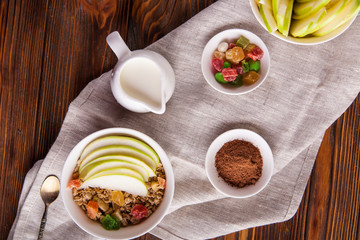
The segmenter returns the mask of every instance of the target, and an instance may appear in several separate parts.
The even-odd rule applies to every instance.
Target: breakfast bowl
[[[62,171],[61,182],[61,193],[66,211],[76,224],[86,232],[96,237],[108,239],[128,239],[140,236],[150,231],[163,219],[171,203],[174,192],[174,176],[171,164],[165,152],[158,143],[148,136],[135,130],[124,128],[108,128],[91,134],[79,142],[68,155]],[[88,191],[95,195],[82,199],[77,198],[77,192]],[[157,205],[153,208],[151,197],[155,194],[159,194]],[[98,212],[93,214],[93,202],[98,203]],[[110,208],[103,209],[103,202],[108,203],[110,198]],[[103,195],[108,194],[108,201],[98,200]],[[130,213],[125,215],[120,211],[128,211],[130,207],[126,204],[132,204]],[[98,217],[106,211],[106,217],[102,216],[101,222]],[[118,226],[117,228],[107,228],[112,224]],[[145,205],[140,208],[135,209],[135,205]],[[86,206],[82,205],[82,201],[88,201]],[[154,156],[158,157],[158,161],[153,161]],[[76,186],[80,178],[82,183]],[[152,175],[148,175],[154,167]],[[161,178],[158,176],[162,173]]]
[[[350,18],[341,25],[336,28],[337,29],[332,30],[330,29],[328,33],[320,33],[315,36],[314,34],[308,34],[302,37],[293,37],[289,32],[288,36],[287,36],[279,32],[279,30],[272,31],[271,34],[279,39],[293,44],[304,45],[314,45],[324,43],[329,41],[335,38],[345,32],[355,20],[358,12],[353,12]],[[257,0],[249,0],[252,11],[255,16],[257,20],[265,30],[269,32],[269,31],[260,12]],[[335,8],[339,9],[342,6],[338,6],[335,5],[333,9],[338,14],[340,13]],[[329,21],[326,25],[330,27],[336,25]],[[334,12],[329,9],[324,10],[325,13]],[[269,24],[267,23],[270,29]],[[350,3],[350,1],[347,2]]]
[[[269,182],[272,175],[274,165],[272,152],[266,141],[258,134],[252,131],[244,129],[233,129],[218,136],[211,144],[206,154],[205,167],[208,178],[211,183],[219,192],[228,197],[237,198],[245,198],[253,196],[263,190]],[[216,162],[222,150],[231,144],[235,141],[242,144],[241,146],[233,145],[231,149],[231,153],[224,157],[225,161],[222,164],[229,164],[230,158],[228,157],[236,151],[244,151],[244,153],[237,153],[239,158],[242,155],[247,157],[251,163],[255,163],[254,162],[254,158],[249,156],[250,151],[247,149],[256,150],[261,155],[262,161],[262,166],[260,163],[261,172],[260,176],[258,175],[256,181],[253,180],[254,176],[250,176],[249,172],[253,171],[246,172],[243,166],[250,169],[254,169],[254,164],[250,166],[249,162],[245,162],[244,158],[240,160],[240,158],[235,159],[237,165],[242,161],[244,165],[240,168],[234,167],[236,165],[228,165],[228,169],[231,169],[231,174],[251,179],[251,182],[242,186],[236,186],[221,175],[220,177],[219,167]]]
[[[270,57],[269,52],[264,42],[255,34],[246,30],[240,29],[228,29],[217,34],[210,39],[203,50],[201,61],[201,67],[204,78],[211,87],[222,93],[232,95],[239,95],[248,93],[254,90],[264,82],[270,70]],[[246,53],[245,47],[243,52],[244,56],[240,62],[231,63],[231,67],[220,66],[220,69],[216,70],[214,66],[214,60],[218,60],[213,54],[220,48],[220,44],[228,44],[228,47],[225,53],[226,57],[222,60],[224,63],[229,62],[227,52],[236,48],[239,49],[241,45],[238,44],[239,38],[245,39],[248,44],[246,46],[256,46],[261,53],[261,59],[254,56],[254,59],[250,59]],[[232,70],[237,68],[237,74],[244,73],[241,77],[243,81],[239,84],[232,84],[238,80],[227,82],[222,80],[216,79],[217,74],[223,75],[225,68]],[[245,80],[245,74],[254,73],[251,68],[245,71],[244,61],[247,65],[249,61],[259,63],[259,67],[256,71],[257,78],[254,82],[246,83]],[[230,48],[230,47],[232,43],[236,47]]]

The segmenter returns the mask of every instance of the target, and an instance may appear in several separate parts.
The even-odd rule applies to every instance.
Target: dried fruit
[[[111,197],[113,202],[120,206],[123,206],[125,202],[124,201],[124,196],[122,192],[120,191],[111,191]]]
[[[248,71],[250,72],[245,73],[243,77],[243,83],[246,85],[250,85],[256,82],[257,82],[260,77],[260,76],[257,72],[253,71]]]
[[[139,220],[147,216],[148,212],[148,209],[144,206],[140,204],[136,204],[132,209],[131,211],[131,215],[136,219]]]
[[[228,48],[228,43],[226,42],[221,42],[218,46],[217,50],[221,52],[226,52]]]
[[[262,59],[262,58],[264,54],[263,52],[260,48],[256,46],[251,52],[246,55],[251,58],[251,59],[255,61],[255,60],[259,60]]]
[[[227,50],[225,54],[226,54],[226,60],[236,65],[239,64],[240,61],[244,59],[245,55],[242,48],[237,46],[236,46],[231,49]]]
[[[227,60],[226,59],[225,54],[225,52],[221,52],[217,50],[216,50],[213,55],[214,55],[214,57],[219,59],[223,61]]]
[[[213,58],[212,60],[212,64],[216,71],[221,72],[224,61],[221,60],[217,58]]]
[[[223,76],[225,81],[227,81],[227,82],[235,80],[238,74],[236,69],[230,68],[224,68],[222,71]]]

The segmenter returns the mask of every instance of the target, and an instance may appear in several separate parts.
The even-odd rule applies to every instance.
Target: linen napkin
[[[287,43],[272,36],[263,29],[256,20],[247,1],[226,0],[216,2],[164,37],[147,48],[163,55],[173,67],[176,75],[176,89],[163,115],[134,113],[125,109],[116,102],[110,91],[110,71],[104,74],[90,83],[71,104],[58,137],[43,162],[36,164],[26,177],[19,203],[18,212],[8,239],[33,239],[37,236],[44,207],[39,194],[40,185],[48,174],[55,174],[60,177],[63,165],[70,151],[81,139],[98,130],[110,127],[132,128],[148,135],[158,142],[167,153],[174,169],[176,185],[174,198],[170,210],[163,220],[151,233],[163,239],[198,239],[211,238],[248,228],[287,220],[295,214],[299,205],[317,153],[324,132],[348,107],[359,93],[359,73],[360,45],[353,42],[360,37],[360,23],[356,20],[345,33],[330,42],[313,46],[301,46]],[[236,128],[248,129],[257,132],[269,143],[274,155],[275,169],[269,185],[260,193],[247,199],[234,199],[225,197],[216,191],[207,179],[204,166],[206,151],[213,140],[221,133]],[[261,37],[269,49],[271,57],[271,69],[266,81],[254,91],[240,96],[231,96],[220,93],[211,88],[204,79],[201,71],[200,62],[202,51],[208,40],[217,33],[230,28],[239,28],[249,30]],[[44,239],[96,239],[78,228],[66,213],[61,196],[50,206]]]

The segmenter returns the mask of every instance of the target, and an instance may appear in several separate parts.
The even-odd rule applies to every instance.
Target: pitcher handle
[[[107,36],[106,40],[108,44],[112,50],[116,55],[119,60],[124,57],[130,54],[131,52],[130,50],[124,41],[121,37],[118,31],[115,31],[113,32]]]

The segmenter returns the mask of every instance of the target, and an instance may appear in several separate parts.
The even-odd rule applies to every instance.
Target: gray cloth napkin
[[[55,174],[60,177],[63,165],[71,149],[84,137],[98,130],[110,127],[132,128],[150,136],[161,145],[168,155],[174,169],[176,184],[174,197],[170,210],[165,218],[151,233],[163,239],[197,239],[210,238],[247,228],[283,221],[292,217],[296,212],[301,200],[324,132],[348,107],[360,91],[359,77],[360,69],[358,64],[360,57],[360,24],[357,20],[346,32],[334,40],[324,44],[312,46],[300,46],[284,42],[268,34],[257,22],[247,1],[226,0],[215,3],[164,37],[147,48],[155,51],[167,58],[174,69],[177,81],[174,94],[167,104],[166,112],[162,115],[150,113],[141,114],[128,111],[119,105],[111,94],[109,72],[92,81],[71,104],[58,137],[43,162],[36,164],[26,177],[19,204],[18,213],[8,239],[33,239],[37,236],[44,207],[39,194],[40,185],[48,174]],[[258,133],[268,142],[273,151],[275,164],[274,174],[268,186],[257,195],[247,199],[235,199],[227,198],[217,192],[208,181],[204,167],[205,155],[210,144],[220,133],[237,128],[249,129]],[[208,85],[201,72],[200,61],[203,48],[209,39],[218,32],[230,28],[240,28],[252,31],[263,39],[270,52],[271,58],[271,70],[267,79],[256,91],[240,96],[230,96],[217,92]],[[48,219],[44,235],[45,239],[95,239],[76,226],[66,213],[60,196],[49,208]]]

